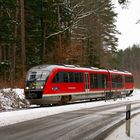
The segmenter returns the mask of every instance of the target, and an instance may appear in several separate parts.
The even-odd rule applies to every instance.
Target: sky
[[[140,0],[130,0],[130,5],[129,3],[128,8],[123,8],[122,10],[122,7],[118,4],[118,0],[113,0],[113,4],[114,3],[116,8],[115,9],[115,10],[118,14],[117,22],[116,23],[117,27],[117,31],[118,29],[120,33],[121,31],[121,35],[117,35],[118,39],[119,37],[118,49],[123,49],[123,50],[128,47],[133,45],[134,44],[140,44],[140,23],[138,24],[136,24],[137,22],[140,18]]]

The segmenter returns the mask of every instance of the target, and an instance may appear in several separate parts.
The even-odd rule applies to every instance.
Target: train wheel
[[[70,101],[71,100],[71,96],[69,95],[67,96],[62,96],[61,99],[61,104],[67,104],[69,100]]]

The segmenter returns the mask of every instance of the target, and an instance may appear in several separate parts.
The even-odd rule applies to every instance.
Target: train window
[[[114,74],[112,76],[112,87],[115,88],[119,88],[123,87],[123,79],[122,75],[118,75]]]
[[[80,81],[79,77],[79,73],[75,73],[75,82],[79,82]]]
[[[102,77],[102,88],[107,88],[108,87],[107,76],[108,75],[103,74]]]
[[[98,77],[96,73],[94,76],[94,88],[98,88]]]
[[[98,75],[98,88],[103,88],[107,87],[107,76],[104,74],[100,74],[102,75]]]
[[[81,73],[74,73],[75,78],[75,82],[81,83],[82,81],[83,83],[83,74]]]
[[[53,81],[51,82],[55,83],[59,82],[63,82],[63,73],[62,72],[58,72],[53,79]]]
[[[83,75],[84,74],[80,73],[80,82],[83,82]]]
[[[54,83],[59,82],[59,74],[57,73],[55,77],[54,77],[52,82]]]
[[[69,72],[69,82],[74,82],[74,73],[73,72]]]
[[[42,80],[47,80],[50,74],[50,72],[48,71],[44,71],[38,74],[37,75],[37,79]]]
[[[121,75],[117,75],[116,79],[117,77],[117,87],[119,88],[123,87],[123,80]]]
[[[128,83],[133,83],[134,81],[132,76],[125,76],[125,82]]]
[[[42,81],[40,80],[44,81],[48,79],[50,72],[48,71],[38,71],[36,72],[28,72],[28,75],[26,80],[29,81]]]
[[[108,87],[107,80],[107,75],[103,74],[90,74],[90,87],[93,88],[103,88]]]
[[[90,88],[92,88],[93,90],[94,86],[94,74],[90,74]]]
[[[116,84],[117,83],[116,80],[116,75],[112,75],[112,86],[113,88],[117,87]]]
[[[98,88],[102,88],[103,87],[102,82],[102,75],[97,75],[98,83]]]
[[[36,76],[37,72],[31,72],[29,79],[30,80],[32,80],[36,78]]]
[[[63,82],[64,82],[68,83],[69,81],[69,77],[67,72],[64,72],[63,75]]]
[[[71,82],[69,83],[75,82],[79,82],[77,83],[82,82],[83,82],[83,74],[82,73],[70,72],[58,72],[53,79],[52,83],[53,81],[53,83],[62,82],[66,83]]]
[[[90,78],[91,81],[90,82],[91,88],[98,88],[98,83],[99,85],[98,80],[98,75],[96,74],[91,74],[91,78],[90,76],[91,80]]]

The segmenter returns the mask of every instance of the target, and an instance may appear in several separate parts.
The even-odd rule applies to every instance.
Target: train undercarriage
[[[66,104],[72,102],[84,100],[91,100],[89,101],[96,100],[107,100],[112,99],[116,100],[118,98],[123,98],[127,96],[130,96],[132,94],[133,90],[126,90],[124,91],[120,91],[104,92],[93,93],[77,94],[67,94],[51,95],[43,94],[43,91],[33,92],[27,92],[25,93],[26,99],[28,99],[31,105],[32,104],[42,105],[57,104]]]

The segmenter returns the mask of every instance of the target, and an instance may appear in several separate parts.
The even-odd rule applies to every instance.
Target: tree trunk
[[[62,46],[62,39],[61,34],[58,34],[59,38],[59,42],[60,54],[62,55],[59,55],[60,57],[59,63],[62,63],[66,60],[63,60],[63,53],[62,49],[63,51]],[[58,25],[59,31],[61,27],[60,18],[60,4],[59,0],[58,1],[57,9],[58,15]]]
[[[16,75],[15,77],[16,63],[16,45],[17,47],[16,41],[13,45],[12,50],[12,54],[11,67],[10,80],[11,78],[11,86],[14,87],[15,83]],[[17,28],[18,30],[17,25],[16,23],[14,26],[14,36],[15,42],[17,39]],[[18,21],[18,9],[16,6],[15,17],[15,21]],[[18,4],[18,1],[17,2]]]
[[[20,0],[20,15],[21,27],[20,31],[21,29],[21,55],[22,59],[21,57],[22,61],[22,70],[23,78],[25,78],[26,68],[26,57],[25,42],[25,27],[24,12],[24,0]]]

